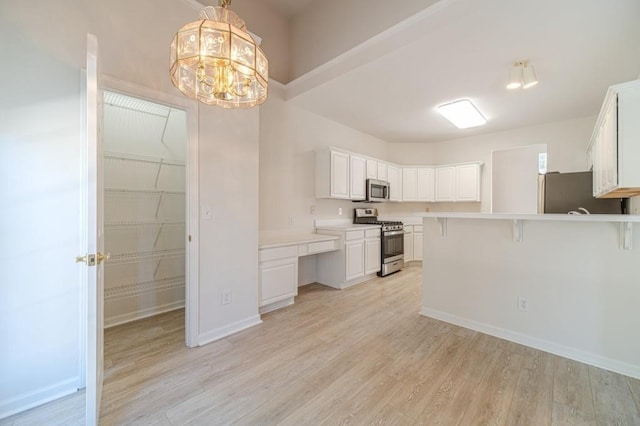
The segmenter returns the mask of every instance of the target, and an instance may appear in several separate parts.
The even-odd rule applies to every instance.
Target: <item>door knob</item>
[[[88,254],[84,256],[77,256],[75,260],[77,264],[78,263],[85,263],[89,266],[94,266],[103,262],[110,258],[110,253],[102,254],[101,252],[96,254]]]
[[[101,254],[103,253],[97,253],[97,263],[99,264],[103,262],[108,260],[110,257],[110,253]]]

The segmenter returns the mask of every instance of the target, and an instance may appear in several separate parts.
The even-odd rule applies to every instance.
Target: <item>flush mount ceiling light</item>
[[[479,126],[485,124],[487,120],[471,102],[470,100],[466,99],[456,101],[441,105],[437,107],[438,112],[444,116],[448,120],[457,127],[461,129]]]
[[[528,60],[525,59],[520,61],[515,62],[510,72],[509,81],[506,87],[507,89],[528,88],[538,84],[538,82],[533,65],[529,64]]]
[[[199,14],[199,20],[187,24],[178,31],[171,44],[171,65],[170,72],[172,84],[188,97],[209,105],[215,105],[227,108],[249,108],[263,103],[267,99],[268,83],[268,62],[262,50],[247,31],[245,21],[227,7],[232,0],[220,0],[220,7],[205,7]]]

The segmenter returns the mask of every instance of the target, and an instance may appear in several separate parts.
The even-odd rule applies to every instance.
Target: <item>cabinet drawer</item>
[[[345,236],[345,240],[349,241],[351,240],[364,239],[364,234],[365,236],[364,230],[356,230],[352,231],[347,231]]]
[[[331,241],[324,241],[311,243],[307,244],[307,253],[310,254],[318,253],[322,252],[331,251],[336,249],[336,239]]]
[[[273,260],[278,259],[298,256],[298,248],[296,244],[292,246],[279,247],[275,248],[263,249],[259,251],[259,260],[260,262]]]
[[[370,229],[365,231],[365,237],[368,238],[380,237],[380,229]]]
[[[409,234],[413,232],[413,226],[411,225],[405,225],[404,224],[403,229],[405,233],[405,234]]]
[[[413,232],[422,233],[423,231],[423,225],[414,225],[413,228]]]

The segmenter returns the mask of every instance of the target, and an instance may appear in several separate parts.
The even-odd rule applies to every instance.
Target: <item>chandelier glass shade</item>
[[[247,31],[245,22],[234,12],[225,8],[231,0],[221,0],[221,7],[205,7],[200,13],[199,20],[189,23],[181,28],[174,37],[171,46],[171,66],[170,71],[172,84],[185,95],[208,105],[215,105],[227,108],[249,108],[263,103],[267,99],[268,85],[268,61],[262,50]]]

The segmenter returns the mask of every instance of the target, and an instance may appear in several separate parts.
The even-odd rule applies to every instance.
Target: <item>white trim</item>
[[[156,315],[184,308],[186,306],[183,300],[170,303],[152,307],[124,314],[114,316],[110,318],[105,318],[105,329],[130,322]]]
[[[86,69],[81,70],[81,115],[80,119],[81,125],[81,135],[79,139],[79,151],[81,154],[81,162],[79,172],[80,190],[79,211],[80,213],[78,255],[82,256],[88,253],[87,241],[88,237],[88,183],[85,172],[88,168],[87,161],[87,151],[85,147],[87,130],[86,121],[86,92],[87,88],[86,79]],[[87,338],[87,321],[88,315],[87,308],[88,295],[87,290],[88,284],[86,270],[82,267],[78,267],[79,301],[79,362],[79,388],[86,388]]]
[[[259,315],[253,316],[243,320],[237,321],[228,325],[205,333],[199,336],[199,345],[201,346],[212,342],[241,331],[253,326],[261,324],[262,322]]]
[[[200,328],[199,323],[199,223],[199,105],[194,101],[190,101],[191,105],[188,114],[188,120],[189,144],[187,148],[187,185],[186,189],[188,198],[186,209],[186,230],[191,239],[187,238],[185,244],[187,260],[185,274],[185,339],[187,347],[196,347],[198,343],[198,337]]]
[[[563,345],[547,340],[538,338],[523,334],[510,330],[463,318],[423,306],[420,311],[420,315],[432,318],[497,337],[530,347],[617,373],[640,379],[640,365],[635,365],[571,347]]]
[[[0,419],[2,419],[27,410],[47,403],[57,399],[74,393],[78,391],[79,377],[75,377],[20,395],[0,402]]]
[[[289,298],[279,301],[268,304],[263,306],[259,308],[259,314],[263,314],[294,304],[294,297],[289,297]]]
[[[121,81],[104,75],[102,79],[104,89],[148,100],[152,102],[165,104],[172,107],[185,110],[187,114],[187,120],[188,142],[186,148],[186,184],[187,203],[185,217],[186,221],[185,228],[187,236],[185,247],[185,338],[186,346],[193,347],[198,346],[199,324],[198,317],[199,279],[199,219],[198,215],[199,193],[199,175],[198,162],[199,128],[198,122],[199,108],[197,102],[180,95],[170,94],[128,82]],[[191,235],[191,242],[188,241],[188,235]]]

